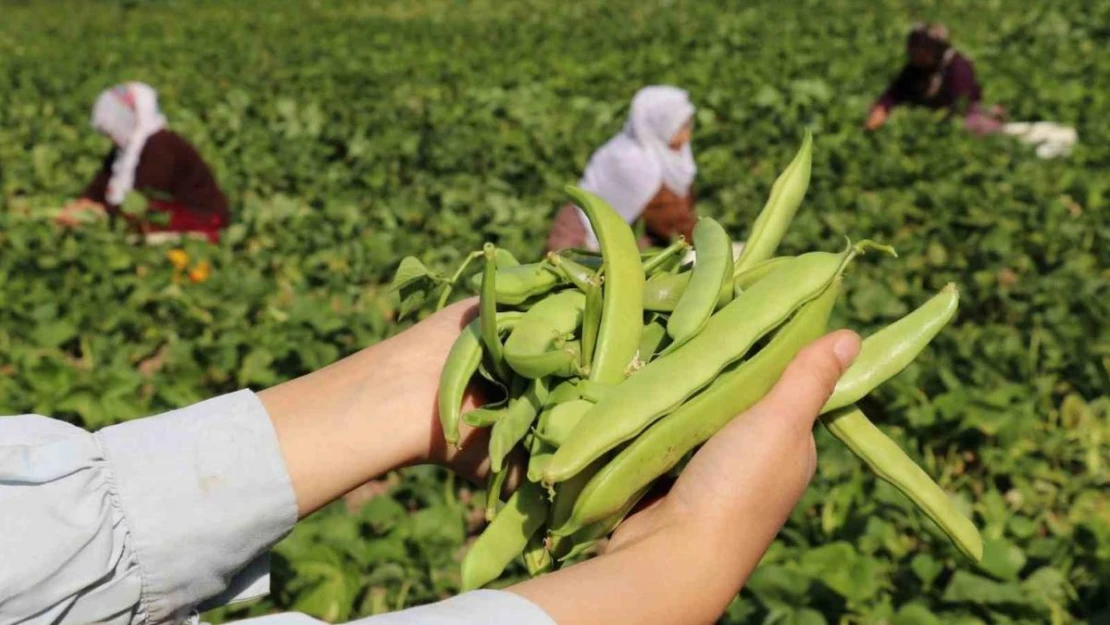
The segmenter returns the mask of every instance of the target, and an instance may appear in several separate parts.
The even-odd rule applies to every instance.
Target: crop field
[[[891,0],[760,0],[744,3],[634,0],[187,1],[0,0],[0,414],[40,413],[95,429],[246,387],[257,390],[313,370],[411,326],[398,320],[388,281],[406,254],[445,272],[488,239],[524,260],[540,259],[549,222],[593,151],[621,127],[632,93],[647,83],[686,87],[698,108],[694,135],[699,213],[712,216],[740,241],[808,127],[814,132],[812,183],[781,251],[840,250],[846,236],[890,243],[901,258],[859,261],[834,313],[834,324],[867,333],[903,315],[952,281],[961,289],[959,314],[918,361],[875,393],[871,417],[951,494],[982,531],[987,551],[980,567],[969,564],[895,489],[873,478],[849,452],[818,427],[819,466],[813,484],[722,623],[926,625],[1110,623],[1110,88],[1110,0],[898,2]],[[275,549],[273,593],[261,602],[205,615],[214,622],[282,608],[336,622],[445,598],[459,591],[459,560],[482,525],[483,488],[449,480],[442,469],[419,467],[386,476],[308,519]],[[91,178],[109,145],[88,127],[96,93],[129,78],[155,85],[171,127],[197,145],[232,201],[233,225],[218,246],[184,243],[190,266],[177,270],[162,247],[132,245],[103,225],[62,231],[49,218]],[[974,61],[988,102],[1005,104],[1013,120],[1050,120],[1076,127],[1081,140],[1069,157],[1045,161],[1007,136],[977,139],[926,111],[899,111],[879,133],[861,131],[868,106],[902,64],[904,34],[912,20],[945,20],[959,49]],[[203,261],[212,269],[206,278],[186,273]],[[519,564],[501,584],[525,577]]]

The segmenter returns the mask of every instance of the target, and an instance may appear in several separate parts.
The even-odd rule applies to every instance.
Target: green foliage
[[[487,239],[525,261],[538,259],[549,221],[592,151],[620,127],[631,93],[646,83],[671,82],[689,89],[698,108],[699,208],[741,239],[807,125],[816,133],[811,189],[783,246],[784,253],[830,247],[865,234],[896,246],[904,262],[860,262],[837,314],[839,323],[867,332],[893,320],[952,280],[961,288],[961,313],[917,363],[882,388],[868,413],[969,510],[988,542],[982,569],[971,569],[896,490],[876,481],[822,430],[816,431],[822,460],[813,485],[723,623],[1060,623],[1110,620],[1110,300],[1110,91],[1110,64],[1104,53],[1110,1],[904,3],[868,0],[757,2],[734,6],[675,1],[363,2],[13,2],[0,2],[0,393],[0,413],[35,411],[96,428],[247,386],[258,388],[305,373],[399,330],[389,281],[406,254],[422,259],[399,290],[412,310],[446,272]],[[274,594],[256,606],[221,611],[217,617],[292,608],[335,620],[448,597],[458,589],[458,560],[483,502],[466,488],[445,490],[442,472],[418,468],[393,477],[389,489],[353,513],[335,505],[302,524],[276,551]],[[47,217],[87,182],[109,146],[87,128],[89,110],[97,91],[125,78],[145,80],[159,88],[171,125],[199,146],[233,199],[236,223],[219,246],[184,243],[192,261],[211,263],[211,278],[193,283],[166,260],[166,248],[134,247],[103,225],[62,233]],[[879,134],[859,131],[867,106],[899,64],[904,28],[917,18],[942,18],[976,65],[990,101],[1003,102],[1017,120],[1049,119],[1076,126],[1082,141],[1070,158],[1046,162],[1005,138],[974,139],[928,112],[899,112]]]

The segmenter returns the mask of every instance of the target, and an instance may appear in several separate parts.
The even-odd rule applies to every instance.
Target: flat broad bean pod
[[[500,576],[506,567],[526,549],[530,538],[540,530],[548,514],[548,504],[543,490],[537,485],[526,481],[512,496],[493,521],[489,524],[467,552],[462,563],[462,591],[467,591],[482,587]]]
[[[527,434],[545,401],[547,393],[547,383],[545,379],[525,380],[517,378],[514,383],[514,393],[510,399],[506,413],[492,426],[489,442],[490,469],[495,472],[500,472],[509,453]]]
[[[795,157],[773,184],[769,199],[757,218],[745,243],[744,248],[736,262],[736,272],[744,271],[773,256],[804,197],[810,181],[812,157],[812,134],[807,128],[802,145]]]
[[[562,283],[562,279],[550,264],[541,262],[502,267],[497,268],[496,302],[501,305],[516,306],[525,304],[536,297],[550,292]],[[482,273],[476,273],[471,279],[471,284],[477,292],[481,290]]]
[[[539,302],[523,314],[504,345],[504,357],[514,372],[528,378],[542,377],[564,369],[569,365],[577,365],[578,354],[560,345],[559,341],[572,334],[581,326],[586,298],[580,291],[569,289],[554,294]]]
[[[822,292],[859,251],[858,246],[839,254],[816,252],[802,255],[783,265],[712,317],[703,330],[680,348],[648,364],[601,399],[582,420],[562,447],[558,450],[544,473],[544,483],[553,484],[570,478],[604,453],[635,436],[655,420],[678,406],[689,397],[710,383],[726,366],[742,357],[759,338],[780,324],[799,307]]]
[[[680,273],[660,273],[653,276],[644,284],[643,307],[645,311],[662,312],[670,312],[674,310],[686,289],[692,275],[691,270]],[[719,309],[728,303],[733,298],[734,288],[726,285],[721,290],[716,301],[715,308]]]
[[[960,551],[975,562],[979,562],[983,555],[982,539],[974,524],[958,511],[950,498],[901,448],[878,429],[857,406],[851,405],[821,416],[820,420],[832,435],[844,444],[871,469],[876,476],[892,485],[909,499],[946,534]]]
[[[622,381],[638,350],[643,312],[642,300],[645,276],[636,241],[631,230],[620,215],[598,196],[576,187],[568,187],[567,191],[586,214],[599,241],[604,260],[603,311],[589,377],[592,380],[608,384],[616,384]]]
[[[675,349],[700,332],[711,316],[723,292],[730,300],[733,293],[732,279],[733,263],[731,239],[721,225],[710,218],[704,217],[699,219],[693,232],[694,246],[699,255],[699,261],[692,270],[691,277],[667,323],[667,332],[672,338],[672,344],[668,349]]]
[[[722,374],[703,391],[651,426],[619,453],[594,476],[578,498],[572,514],[562,526],[554,526],[553,533],[560,535],[571,534],[588,525],[598,522],[620,510],[635,494],[674,467],[688,452],[707,440],[736,416],[756,403],[770,390],[797,352],[824,333],[828,319],[840,290],[838,277],[822,294],[805,305],[777,331],[771,341],[754,356]]]
[[[749,288],[757,282],[764,278],[776,269],[794,257],[788,256],[781,256],[772,258],[757,264],[749,269],[739,272],[734,273],[733,282],[733,286],[735,295],[739,295],[742,291]]]
[[[471,379],[477,371],[482,358],[483,353],[479,318],[474,320],[465,327],[450,349],[438,383],[437,405],[438,413],[446,442],[451,445],[457,445],[459,440],[459,424],[462,400]],[[497,320],[499,325],[515,324],[521,317],[521,313],[515,312],[497,313]]]
[[[510,375],[502,351],[502,345],[497,325],[496,294],[496,276],[497,272],[496,257],[496,247],[488,243],[483,248],[484,260],[483,277],[480,291],[479,310],[479,327],[490,365],[495,376],[502,382],[508,382]]]
[[[957,310],[959,297],[955,284],[948,284],[940,292],[914,311],[865,339],[862,343],[860,353],[838,382],[833,393],[822,409],[823,413],[835,410],[854,403],[907,367],[954,316]]]

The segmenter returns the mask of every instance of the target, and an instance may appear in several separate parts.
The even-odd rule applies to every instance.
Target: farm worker
[[[579,185],[604,199],[631,224],[642,219],[647,236],[641,238],[641,248],[653,242],[665,243],[679,234],[690,240],[695,220],[692,184],[697,170],[690,144],[695,108],[684,90],[671,86],[647,86],[638,91],[632,100],[630,114],[624,128],[591,156]],[[568,203],[557,214],[547,241],[548,251],[582,247],[596,251],[598,243],[583,210]]]
[[[257,393],[245,389],[157,416],[130,421],[91,434],[65,422],[28,415],[0,419],[0,623],[78,623],[135,624],[196,623],[193,611],[266,594],[269,590],[268,552],[298,521],[349,490],[391,470],[418,463],[438,463],[468,477],[481,479],[489,429],[463,429],[461,452],[445,446],[435,406],[438,379],[453,341],[476,312],[475,299],[454,304],[406,331],[314,373]],[[858,335],[842,330],[824,336],[799,353],[771,392],[758,404],[732,421],[697,452],[668,493],[624,521],[599,557],[504,589],[469,592],[436,604],[356,621],[364,625],[626,625],[683,625],[715,622],[743,585],[804,492],[818,460],[811,428],[819,411],[860,346]],[[307,625],[319,623],[305,615],[285,613],[248,620],[250,625]],[[464,410],[481,403],[472,394]]]
[[[229,212],[227,199],[217,184],[210,169],[189,142],[166,128],[166,119],[160,111],[155,90],[144,83],[128,82],[101,92],[94,105],[91,122],[94,130],[107,136],[114,144],[99,171],[78,200],[65,208],[57,221],[73,225],[79,212],[106,212],[114,218],[121,215],[144,233],[148,242],[177,238],[187,233],[216,242],[221,229],[229,224]],[[164,223],[139,222],[134,217],[121,213],[120,208],[128,194],[134,191],[148,199],[148,213],[158,214]]]
[[[918,24],[911,29],[907,42],[908,62],[871,109],[865,127],[872,131],[885,124],[893,108],[904,104],[947,110],[954,114],[963,115],[965,129],[977,135],[1004,133],[1036,147],[1036,154],[1042,158],[1051,158],[1067,154],[1079,138],[1074,128],[1047,121],[1003,123],[1004,109],[996,105],[987,110],[982,103],[982,89],[976,77],[973,64],[949,44],[949,30],[942,24]]]
[[[977,80],[973,63],[950,45],[948,29],[942,24],[921,24],[912,27],[907,40],[907,63],[872,107],[865,125],[868,130],[878,129],[885,124],[893,108],[900,105],[922,106],[933,109],[945,109],[954,114],[963,115],[968,129],[981,134],[996,131],[1001,123],[995,118],[1003,113],[1000,107],[994,107],[989,113],[981,108],[982,90]]]

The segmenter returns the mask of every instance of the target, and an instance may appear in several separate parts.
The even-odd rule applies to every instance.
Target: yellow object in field
[[[184,250],[179,248],[175,248],[167,252],[166,257],[175,268],[180,271],[185,269],[189,261],[188,253]]]
[[[210,264],[206,261],[200,261],[194,268],[189,271],[188,276],[191,282],[196,283],[201,283],[205,281],[209,278],[211,271]]]

